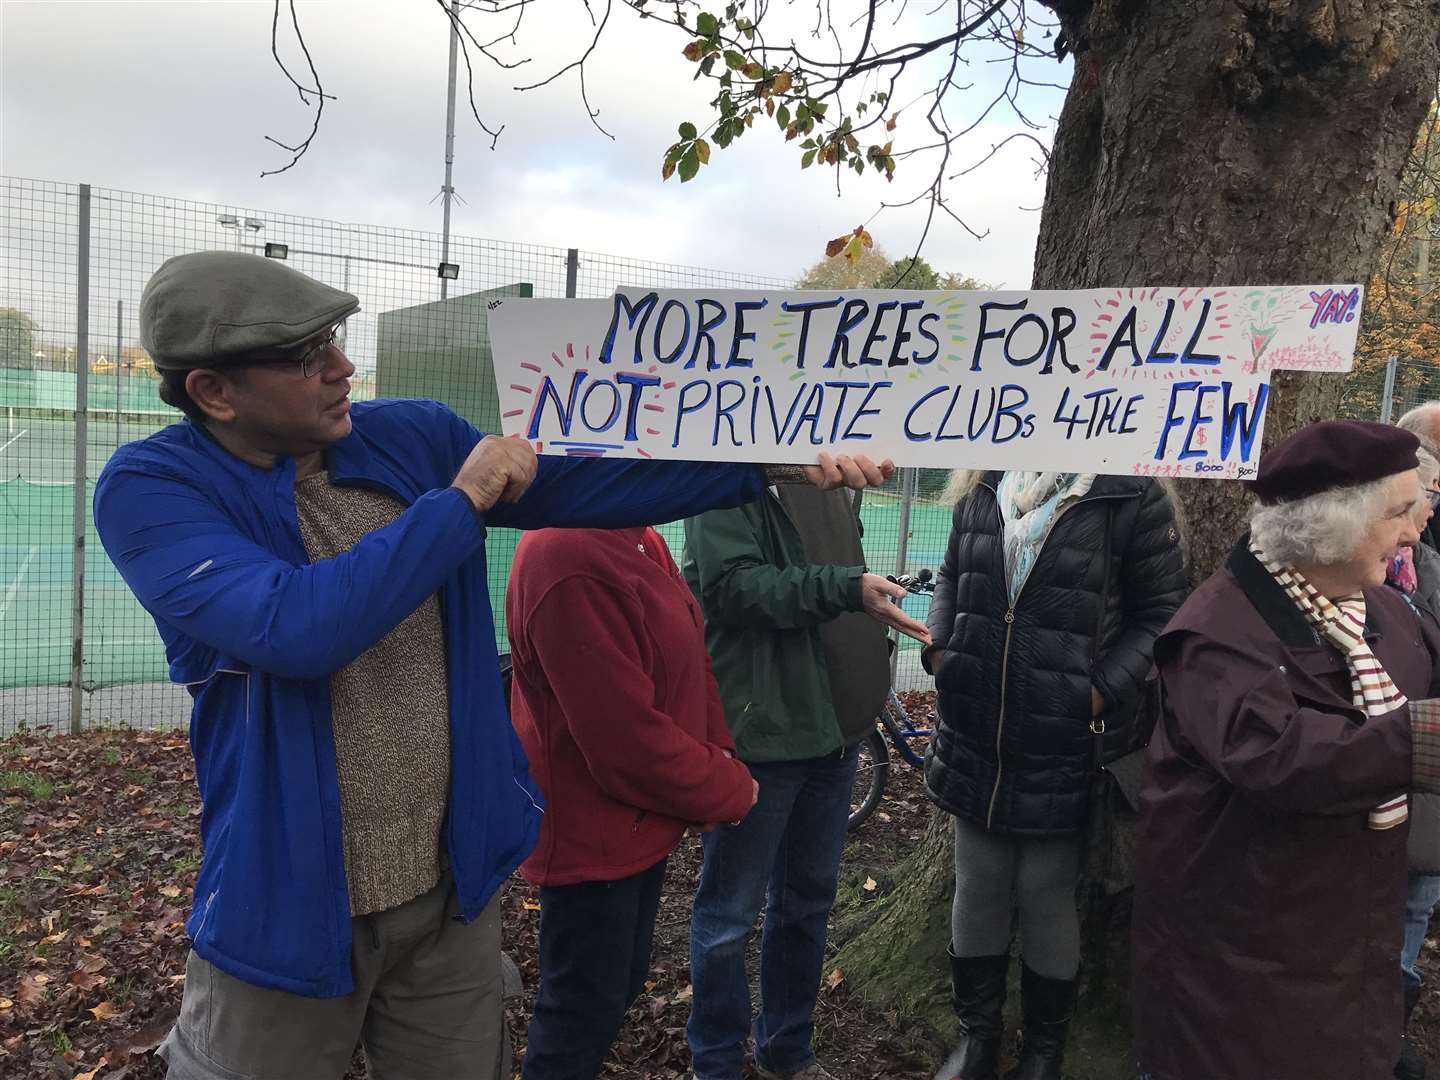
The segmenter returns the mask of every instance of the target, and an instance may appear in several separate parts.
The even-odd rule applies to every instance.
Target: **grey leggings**
[[[952,942],[956,956],[996,956],[1008,951],[1017,906],[1023,959],[1036,974],[1053,979],[1072,979],[1078,971],[1080,945],[1075,890],[1079,869],[1080,838],[1044,839],[996,835],[956,818],[955,827],[956,887],[952,911]]]

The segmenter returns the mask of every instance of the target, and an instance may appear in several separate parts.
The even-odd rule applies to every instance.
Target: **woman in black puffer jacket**
[[[1014,472],[958,475],[951,489],[957,500],[948,547],[927,621],[935,644],[925,652],[925,666],[936,679],[939,728],[926,760],[925,783],[930,798],[956,818],[956,891],[952,921],[952,985],[963,1038],[936,1080],[995,1080],[1012,924],[1017,905],[1021,937],[1024,1046],[1014,1080],[1057,1080],[1079,962],[1079,928],[1074,896],[1095,751],[1094,729],[1102,729],[1106,760],[1125,752],[1155,640],[1187,592],[1176,520],[1166,492],[1155,480],[1087,474]]]

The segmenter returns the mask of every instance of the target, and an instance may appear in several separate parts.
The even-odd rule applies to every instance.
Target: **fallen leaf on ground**
[[[89,991],[103,984],[106,980],[103,976],[99,976],[83,970],[78,970],[69,976],[68,983],[82,991]]]
[[[178,1009],[169,1009],[163,1016],[149,1024],[139,1027],[111,1046],[106,1055],[108,1061],[121,1061],[136,1054],[146,1054],[157,1048],[169,1032],[178,1015]]]

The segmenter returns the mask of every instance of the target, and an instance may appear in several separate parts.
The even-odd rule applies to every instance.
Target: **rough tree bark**
[[[1365,282],[1390,224],[1405,159],[1434,92],[1440,9],[1419,0],[1206,0],[1161,4],[1062,2],[1055,5],[1075,57],[1075,73],[1058,128],[1035,264],[1035,287]],[[1192,567],[1197,580],[1215,568],[1243,526],[1246,498],[1241,484],[1191,481],[1179,485],[1190,528]],[[1283,373],[1276,376],[1266,422],[1267,444],[1315,417],[1335,415],[1340,378]]]
[[[1434,92],[1440,8],[1427,0],[1186,0],[1158,5],[1132,0],[1052,0],[1076,67],[1055,140],[1035,262],[1034,285],[1039,288],[1365,282],[1388,227],[1406,156]],[[839,958],[848,982],[874,1000],[899,1005],[909,1016],[942,998],[950,855],[949,830],[935,822],[867,929],[850,941]],[[1243,528],[1248,498],[1241,484],[1191,480],[1179,484],[1193,580],[1200,580],[1218,565]],[[1279,373],[1273,381],[1265,432],[1267,444],[1314,418],[1335,415],[1340,393],[1339,377]]]

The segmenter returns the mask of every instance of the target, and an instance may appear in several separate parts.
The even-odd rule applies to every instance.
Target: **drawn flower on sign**
[[[1247,337],[1252,354],[1244,367],[1247,372],[1259,371],[1261,358],[1266,353],[1281,327],[1300,313],[1304,303],[1304,290],[1291,290],[1283,296],[1272,289],[1250,289],[1241,296],[1241,303],[1247,322]]]

